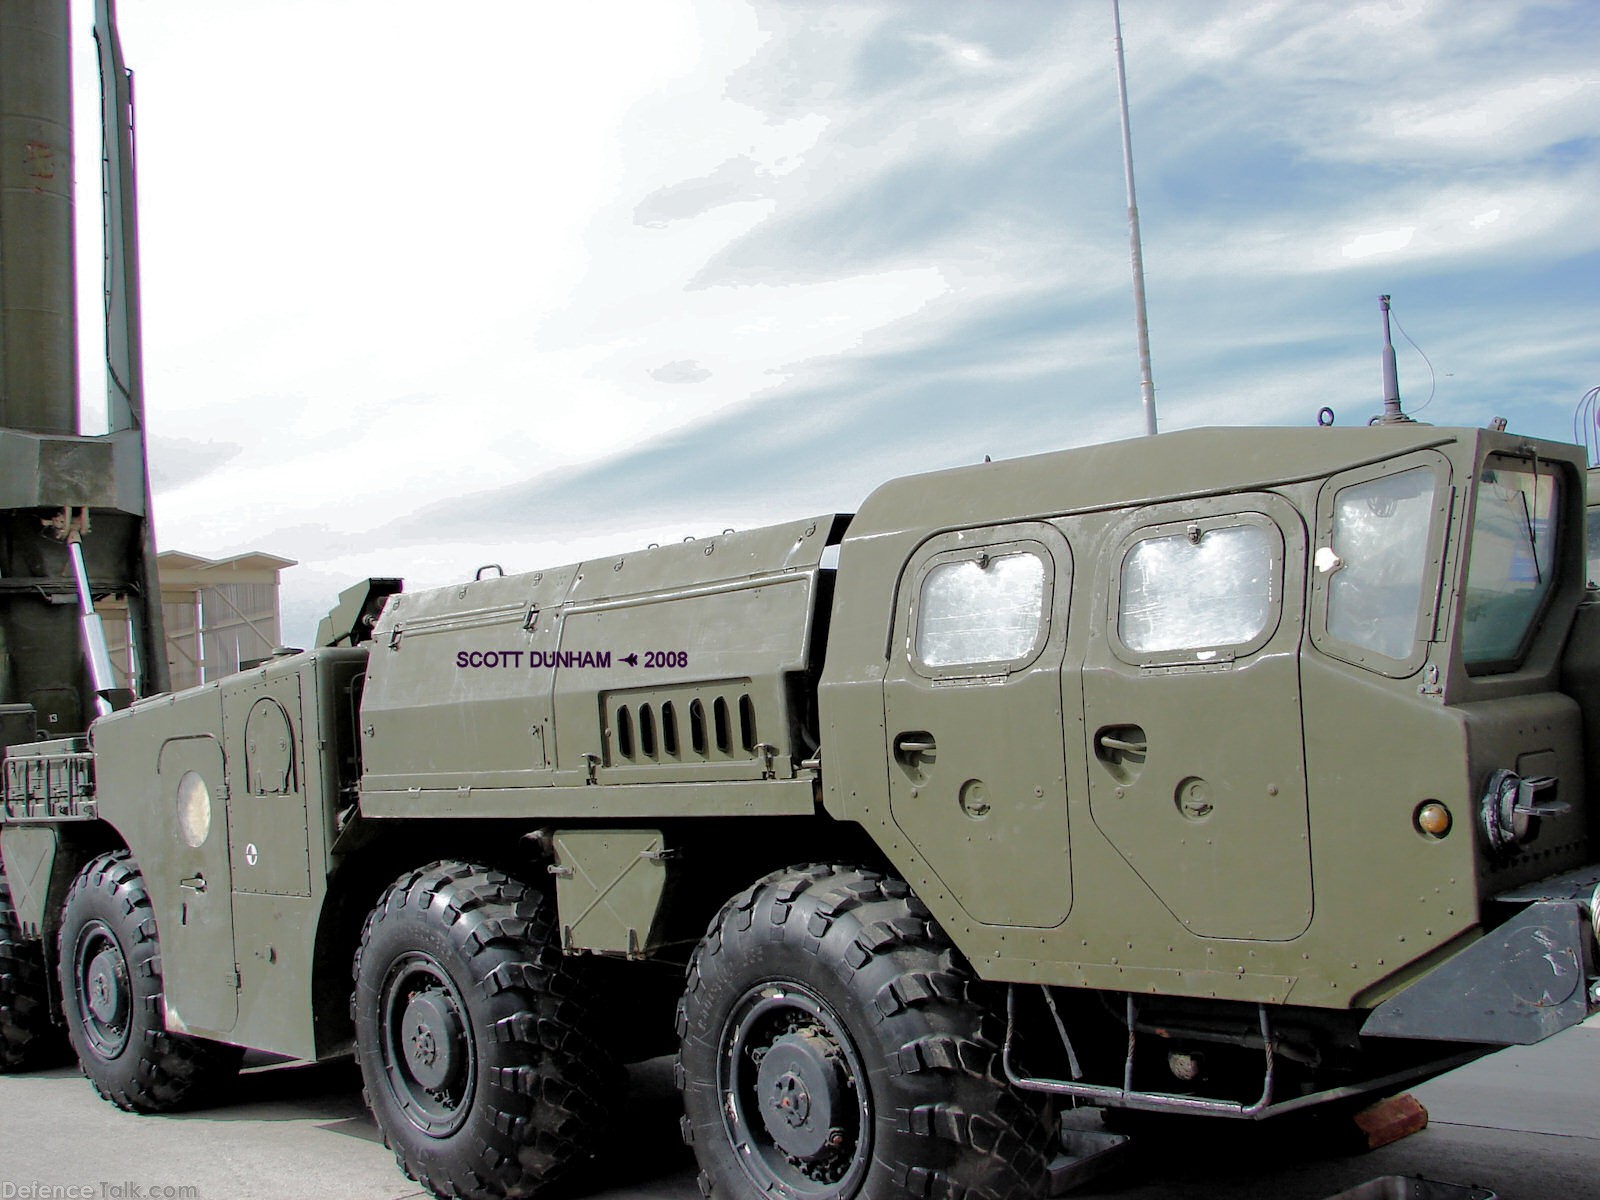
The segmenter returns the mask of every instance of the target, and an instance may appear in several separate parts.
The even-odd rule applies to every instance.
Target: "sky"
[[[283,640],[302,647],[340,590],[368,575],[402,575],[411,590],[467,579],[486,562],[525,572],[683,538],[857,507],[878,482],[911,473],[1142,434],[1110,0],[775,3],[770,0],[471,0],[119,0],[119,29],[136,88],[147,419],[159,546],[214,558],[260,550],[299,562],[282,576]],[[1589,0],[1123,0],[1122,10],[1156,397],[1161,427],[1310,425],[1323,405],[1354,425],[1381,409],[1379,294],[1394,298],[1401,385],[1408,409],[1435,424],[1481,424],[1502,415],[1520,432],[1571,441],[1578,400],[1600,381],[1600,6]],[[80,311],[99,311],[98,151],[79,142]],[[101,350],[87,336],[82,368],[86,432],[104,426]],[[94,120],[94,60],[86,48],[76,63],[79,112]]]

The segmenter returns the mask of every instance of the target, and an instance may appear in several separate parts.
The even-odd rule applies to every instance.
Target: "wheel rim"
[[[862,1060],[841,1019],[821,997],[802,984],[787,982],[763,984],[749,989],[732,1008],[724,1028],[719,1059],[719,1093],[727,1098],[723,1119],[740,1165],[759,1189],[808,1198],[838,1198],[856,1194],[871,1162],[872,1111]]]
[[[421,1131],[433,1137],[446,1137],[458,1130],[470,1114],[472,1093],[476,1080],[476,1047],[465,1004],[453,980],[434,958],[415,952],[398,959],[389,970],[381,995],[381,1039],[385,1072],[391,1092],[408,1119]]]
[[[92,1053],[104,1060],[116,1059],[126,1048],[130,1037],[132,1007],[129,969],[121,944],[105,923],[95,920],[87,923],[77,936],[74,952],[74,981],[80,1028]]]

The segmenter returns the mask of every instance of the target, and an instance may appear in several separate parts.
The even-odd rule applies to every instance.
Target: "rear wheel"
[[[685,1132],[702,1166],[702,1192],[719,1200],[742,1200],[779,1195],[801,1200],[958,1197],[968,1200],[1014,1200],[1044,1193],[1055,1124],[1046,1104],[1010,1089],[999,1076],[997,1028],[978,996],[980,986],[904,882],[849,867],[807,867],[771,875],[727,904],[694,954],[679,1014],[679,1079],[686,1107]]]
[[[41,941],[23,938],[3,871],[0,867],[0,1072],[26,1071],[65,1059],[65,1042],[58,1027],[51,1021],[51,997]]]
[[[580,980],[555,943],[552,908],[541,893],[496,870],[459,862],[440,862],[407,875],[390,887],[367,920],[356,959],[352,1012],[367,1103],[403,1171],[438,1195],[473,1199],[528,1195],[571,1172],[595,1154],[623,1089],[622,1075],[591,1029],[594,1009]]]
[[[82,870],[70,889],[63,914],[59,966],[64,1020],[82,1069],[101,1096],[125,1110],[147,1112],[168,1111],[202,1102],[237,1072],[242,1054],[237,1048],[166,1031],[160,954],[154,915],[142,876],[126,850],[97,857]]]

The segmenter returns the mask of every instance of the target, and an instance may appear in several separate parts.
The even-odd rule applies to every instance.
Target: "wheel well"
[[[51,826],[56,838],[42,910],[35,914],[18,911],[25,937],[37,937],[41,944],[53,1015],[59,1019],[60,1005],[57,946],[65,903],[73,882],[85,865],[100,854],[127,849],[126,843],[112,826],[103,821],[60,822]],[[15,903],[16,894],[13,888],[12,896]]]
[[[824,860],[883,870],[888,866],[861,828],[822,817],[607,822],[559,822],[560,828],[648,827],[662,830],[668,848],[678,851],[662,903],[657,950],[642,961],[599,955],[576,956],[607,1011],[606,1027],[619,1032],[613,1051],[622,1061],[635,1061],[670,1052],[676,1044],[674,1013],[691,953],[728,899],[772,871],[801,862]],[[350,1021],[351,967],[365,919],[384,891],[399,876],[437,860],[454,858],[495,867],[555,897],[540,831],[557,823],[473,820],[434,822],[365,822],[358,846],[338,861],[319,921],[312,981],[319,1058],[348,1051],[355,1033]]]

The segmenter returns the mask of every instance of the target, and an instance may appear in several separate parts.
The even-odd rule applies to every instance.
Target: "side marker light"
[[[1448,834],[1452,826],[1452,817],[1448,809],[1440,802],[1429,802],[1422,805],[1417,811],[1415,818],[1417,828],[1423,833],[1434,838],[1442,838]]]

